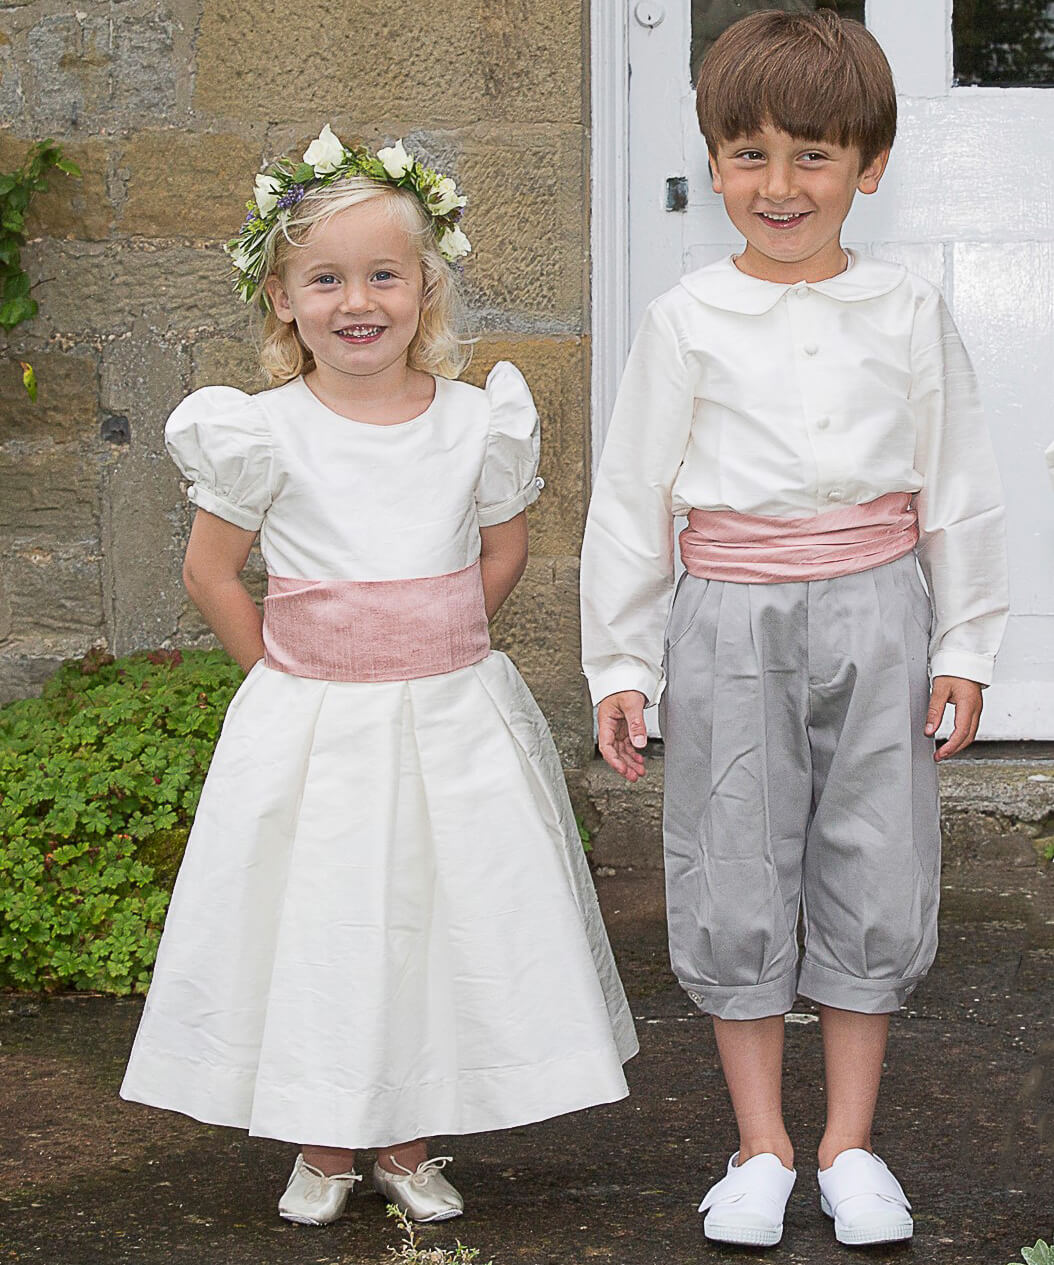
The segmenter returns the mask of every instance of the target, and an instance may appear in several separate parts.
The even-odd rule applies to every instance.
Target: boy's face
[[[805,142],[767,125],[756,132],[719,145],[710,155],[714,191],[722,195],[729,218],[748,243],[736,262],[741,271],[764,280],[785,283],[822,281],[843,271],[847,263],[840,244],[840,231],[857,191],[867,194],[876,192],[888,158],[887,150],[861,171],[859,150],[825,142]]]

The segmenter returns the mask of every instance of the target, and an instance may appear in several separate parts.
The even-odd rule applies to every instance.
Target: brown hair
[[[825,140],[860,151],[861,170],[892,145],[896,129],[896,96],[890,67],[876,39],[859,23],[824,10],[808,14],[765,11],[739,20],[725,30],[705,57],[697,80],[696,99],[699,124],[709,149],[769,125],[802,140]]]
[[[286,223],[284,232],[273,233],[265,254],[264,279],[281,275],[293,252],[305,243],[312,230],[343,210],[376,198],[383,199],[396,222],[408,233],[420,259],[423,287],[418,329],[408,349],[407,362],[411,368],[456,378],[470,358],[470,340],[460,335],[464,324],[463,304],[454,271],[439,253],[430,217],[412,192],[361,176],[350,176],[333,183],[310,189]],[[279,386],[314,368],[314,358],[300,337],[295,324],[279,321],[267,296],[265,285],[260,286],[253,301],[264,311],[260,339],[260,358],[270,386]]]

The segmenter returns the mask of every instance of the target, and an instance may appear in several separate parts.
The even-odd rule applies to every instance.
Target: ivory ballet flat
[[[861,1245],[901,1241],[913,1236],[913,1220],[910,1214],[911,1205],[897,1179],[878,1156],[857,1147],[840,1153],[828,1169],[818,1171],[817,1176],[821,1194],[820,1202],[823,1213],[834,1220],[835,1236],[838,1242],[848,1245]]]
[[[298,1154],[285,1191],[280,1199],[278,1209],[280,1216],[289,1221],[309,1225],[325,1225],[337,1220],[342,1214],[355,1184],[362,1180],[362,1176],[352,1171],[328,1176],[305,1161],[302,1154]]]
[[[457,1190],[443,1176],[440,1170],[452,1160],[449,1156],[424,1160],[415,1170],[408,1169],[394,1161],[403,1172],[393,1174],[378,1163],[374,1164],[372,1176],[374,1189],[389,1202],[394,1203],[411,1219],[417,1222],[437,1222],[461,1215],[463,1211],[463,1199]]]
[[[705,1213],[704,1236],[714,1241],[750,1246],[774,1246],[782,1237],[785,1207],[796,1180],[796,1172],[787,1169],[774,1153],[759,1154],[740,1165],[737,1152],[730,1158],[726,1176],[710,1187],[698,1210]]]

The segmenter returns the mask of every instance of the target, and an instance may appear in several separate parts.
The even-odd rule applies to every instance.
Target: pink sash
[[[909,493],[896,491],[861,505],[847,506],[815,516],[793,519],[694,509],[688,515],[689,526],[679,535],[680,550],[685,569],[695,577],[745,583],[776,583],[831,578],[863,571],[895,560],[911,552],[918,540],[917,516]]]
[[[387,581],[310,580],[269,576],[263,627],[266,666],[298,676],[342,682],[374,682],[403,680],[442,674],[479,662],[490,653],[489,633],[478,561],[461,571],[434,577]]]

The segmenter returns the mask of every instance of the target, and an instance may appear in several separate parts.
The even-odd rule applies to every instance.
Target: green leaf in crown
[[[254,198],[247,203],[247,213],[240,231],[224,248],[232,261],[235,287],[245,303],[254,300],[264,279],[262,274],[268,240],[310,188],[326,186],[346,177],[359,175],[411,191],[431,217],[438,250],[447,261],[453,264],[468,254],[472,246],[458,224],[467,199],[458,193],[454,179],[424,165],[406,150],[401,139],[374,154],[364,146],[347,148],[326,124],[298,162],[284,157],[270,164],[254,178]]]

